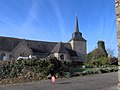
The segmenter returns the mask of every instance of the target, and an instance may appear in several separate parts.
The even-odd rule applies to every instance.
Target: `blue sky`
[[[54,42],[58,41],[59,42],[61,41],[66,42],[70,40],[73,32],[74,32],[75,28],[75,17],[77,14],[79,21],[79,26],[80,32],[84,33],[83,34],[83,36],[87,41],[87,52],[88,52],[92,51],[96,46],[97,48],[97,42],[98,40],[102,40],[106,42],[106,48],[109,48],[114,49],[114,52],[116,56],[118,51],[117,48],[116,25],[115,16],[115,11],[114,0],[0,0],[0,36],[14,37],[21,38],[36,40],[49,41]]]

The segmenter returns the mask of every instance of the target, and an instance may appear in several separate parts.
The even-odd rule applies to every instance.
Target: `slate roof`
[[[20,43],[21,39],[15,38],[4,37],[0,36],[0,50],[6,51],[10,51],[10,52]]]
[[[62,42],[61,42],[57,44],[56,45],[52,51],[52,53],[67,53],[68,52],[66,48]]]
[[[51,52],[55,47],[58,43],[59,42],[51,42],[41,41],[29,40],[17,38],[7,37],[0,36],[0,50],[3,51],[7,51],[12,52],[15,48],[17,46],[21,43],[21,41],[25,40],[25,42],[28,46],[33,52],[34,53],[51,53]],[[62,47],[64,45],[66,48],[71,49],[71,47],[70,43],[62,43]],[[60,51],[61,53],[61,50]]]
[[[19,45],[22,41],[26,41],[25,42],[30,49],[32,50],[33,54],[37,55],[39,54],[43,54],[47,53],[45,54],[56,53],[67,53],[71,56],[77,56],[77,53],[71,49],[71,47],[70,43],[66,43],[58,42],[60,43],[56,42],[51,42],[39,41],[29,40],[17,38],[5,37],[0,36],[0,51],[7,51],[12,52],[18,45],[19,47]]]

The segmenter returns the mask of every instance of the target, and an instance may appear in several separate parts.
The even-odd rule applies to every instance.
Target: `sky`
[[[43,41],[58,42],[62,41],[63,42],[67,42],[72,38],[72,34],[75,30],[75,17],[77,14],[79,23],[79,29],[83,36],[87,41],[87,52],[89,52],[96,48],[98,40],[102,40],[105,41],[106,49],[111,48],[109,49],[114,50],[114,54],[116,57],[118,52],[117,43],[117,38],[116,33],[117,35],[116,25],[115,8],[115,4],[114,0],[0,0],[0,36],[12,37],[25,39],[29,39]]]

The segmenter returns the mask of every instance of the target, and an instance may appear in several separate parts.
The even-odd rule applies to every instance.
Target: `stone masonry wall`
[[[74,41],[74,50],[76,51],[79,58],[79,60],[83,61],[84,62],[86,58],[86,52],[87,54],[86,49],[86,42],[84,41]]]
[[[115,3],[116,3],[115,7],[116,5],[116,21],[117,27],[117,31],[118,45],[118,52],[119,50],[118,57],[118,66],[119,64],[118,69],[119,67],[118,74],[119,84],[118,85],[120,89],[120,0],[116,0]]]

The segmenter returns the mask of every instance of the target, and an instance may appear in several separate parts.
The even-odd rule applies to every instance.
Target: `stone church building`
[[[0,40],[0,59],[1,61],[8,60],[16,59],[20,56],[24,57],[28,57],[30,55],[36,56],[38,58],[44,58],[52,56],[55,57],[60,60],[64,60],[75,61],[84,62],[86,59],[86,40],[82,37],[82,33],[80,31],[79,33],[78,18],[76,15],[76,21],[74,34],[73,32],[72,37],[68,42],[65,43],[61,42],[52,42],[38,41],[22,39],[7,37],[2,37],[1,35]]]

